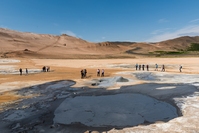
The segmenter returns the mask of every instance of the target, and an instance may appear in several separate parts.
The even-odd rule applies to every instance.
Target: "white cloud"
[[[155,34],[154,35],[162,33],[167,31],[171,29],[172,28],[163,28],[165,29],[161,29],[153,31],[151,34]]]
[[[65,31],[61,31],[61,34],[66,34],[70,36],[77,37],[77,35],[71,31],[67,30]]]
[[[163,18],[161,19],[159,19],[158,22],[160,23],[164,23],[169,22],[167,19]]]
[[[106,37],[102,37],[103,40],[107,38]]]
[[[199,25],[190,25],[185,27],[184,27],[173,32],[168,32],[168,31],[158,35],[156,35],[147,40],[147,42],[157,42],[166,40],[171,39],[177,38],[183,36],[195,36],[199,35]]]
[[[191,20],[190,23],[199,22],[199,19],[193,19],[195,20]]]

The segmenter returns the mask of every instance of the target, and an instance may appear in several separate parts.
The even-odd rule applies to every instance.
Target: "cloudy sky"
[[[149,42],[155,42],[175,38],[182,36],[199,36],[199,0],[0,0],[0,27],[15,30],[26,32],[31,32],[43,34],[51,34],[55,35],[66,34],[80,38],[92,42],[115,41]]]

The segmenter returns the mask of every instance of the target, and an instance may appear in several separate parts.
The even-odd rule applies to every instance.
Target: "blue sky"
[[[0,0],[0,27],[25,32],[31,32],[43,34],[48,34],[59,35],[64,33],[73,36],[92,42],[115,41],[149,42],[154,42],[161,41],[187,35],[190,36],[199,36],[199,0]]]

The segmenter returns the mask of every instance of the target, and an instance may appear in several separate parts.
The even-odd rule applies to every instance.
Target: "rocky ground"
[[[198,74],[193,74],[198,66],[193,64],[191,69],[185,64],[184,73],[179,73],[177,69],[173,72],[181,62],[174,64],[167,64],[167,72],[153,71],[135,71],[134,65],[138,60],[130,61],[134,63],[128,64],[123,61],[101,61],[105,63],[100,65],[100,61],[94,64],[92,62],[83,64],[76,68],[72,67],[70,63],[63,63],[52,62],[46,65],[53,66],[51,72],[47,73],[37,72],[27,75],[21,76],[13,71],[17,72],[18,68],[27,65],[33,69],[39,70],[46,62],[37,60],[38,64],[34,64],[35,60],[31,61],[23,60],[17,61],[11,60],[7,61],[1,61],[1,66],[8,65],[13,65],[6,74],[2,72],[1,77],[0,88],[1,92],[0,101],[0,107],[1,111],[0,116],[1,120],[0,125],[1,132],[28,132],[32,133],[39,132],[58,132],[62,133],[73,132],[158,132],[197,132],[199,125],[198,119],[199,117],[199,106],[198,102],[199,98],[199,87]],[[80,79],[80,69],[86,68],[89,70],[87,79]],[[105,68],[105,77],[96,77],[96,68]],[[154,59],[148,64],[155,62],[160,61]],[[142,58],[140,62],[145,62]],[[172,60],[167,61],[172,63]],[[196,63],[193,60],[192,64]],[[73,63],[77,61],[75,59]]]

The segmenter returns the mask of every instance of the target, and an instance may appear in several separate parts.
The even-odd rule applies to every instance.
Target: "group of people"
[[[135,66],[136,70],[141,70],[141,67],[144,72],[145,69],[145,65],[143,64],[144,65],[140,65],[136,64]],[[163,64],[161,68],[161,71],[164,72],[165,72],[165,65]],[[158,71],[158,65],[156,62],[155,67],[155,71]],[[182,72],[182,65],[179,66],[179,71]],[[147,63],[146,68],[148,72],[149,70],[149,66]]]
[[[83,79],[83,78],[86,78],[87,75],[87,70],[86,69],[82,69],[80,72],[81,72],[81,77]],[[100,77],[101,76],[101,77],[104,77],[104,69],[102,69],[100,74],[100,69],[97,69],[97,77]],[[100,75],[101,74],[101,75]]]
[[[136,70],[141,70],[141,68],[144,72],[146,66],[146,70],[149,71],[149,65],[147,64],[148,65],[141,64],[143,65],[139,64],[138,66],[137,62],[135,66]],[[86,78],[87,72],[87,70],[86,69],[82,69],[81,72],[81,78]],[[45,72],[49,72],[50,71],[50,67],[48,66],[43,66],[42,71]],[[100,77],[100,69],[97,69],[97,77]],[[165,72],[165,65],[163,64],[161,68],[163,69],[160,71]],[[101,72],[101,77],[104,77],[104,69],[102,69]],[[158,64],[155,64],[155,71],[158,71]],[[24,74],[23,73],[23,72],[22,68],[19,69],[20,75]],[[182,72],[182,65],[179,66],[179,71]],[[26,67],[25,72],[26,70],[26,74],[28,74],[28,70]]]
[[[43,66],[42,71],[45,72],[49,72],[50,71],[50,67],[48,66]],[[19,69],[20,75],[24,74],[23,73],[23,72],[22,68]],[[27,68],[25,70],[27,76],[28,72],[28,69]]]
[[[19,69],[20,75],[24,74],[23,73],[23,72],[22,68]],[[28,69],[26,67],[25,72],[26,70],[26,76],[28,73]]]
[[[100,69],[97,69],[97,75],[99,78],[100,74]],[[104,69],[102,69],[101,73],[101,77],[104,77]]]
[[[45,72],[49,72],[50,71],[50,67],[48,66],[43,66],[42,71]]]
[[[141,68],[144,72],[145,68],[145,65],[143,64],[144,65],[138,64],[140,65],[136,64],[135,68],[136,66],[136,70],[141,70]],[[149,70],[149,65],[147,63],[146,68],[148,72]]]
[[[86,69],[82,69],[81,72],[81,78],[86,78],[87,72],[87,70]]]
[[[162,67],[162,70],[160,71],[165,72],[165,65],[163,63]],[[158,71],[158,64],[156,62],[155,67],[155,71]]]

